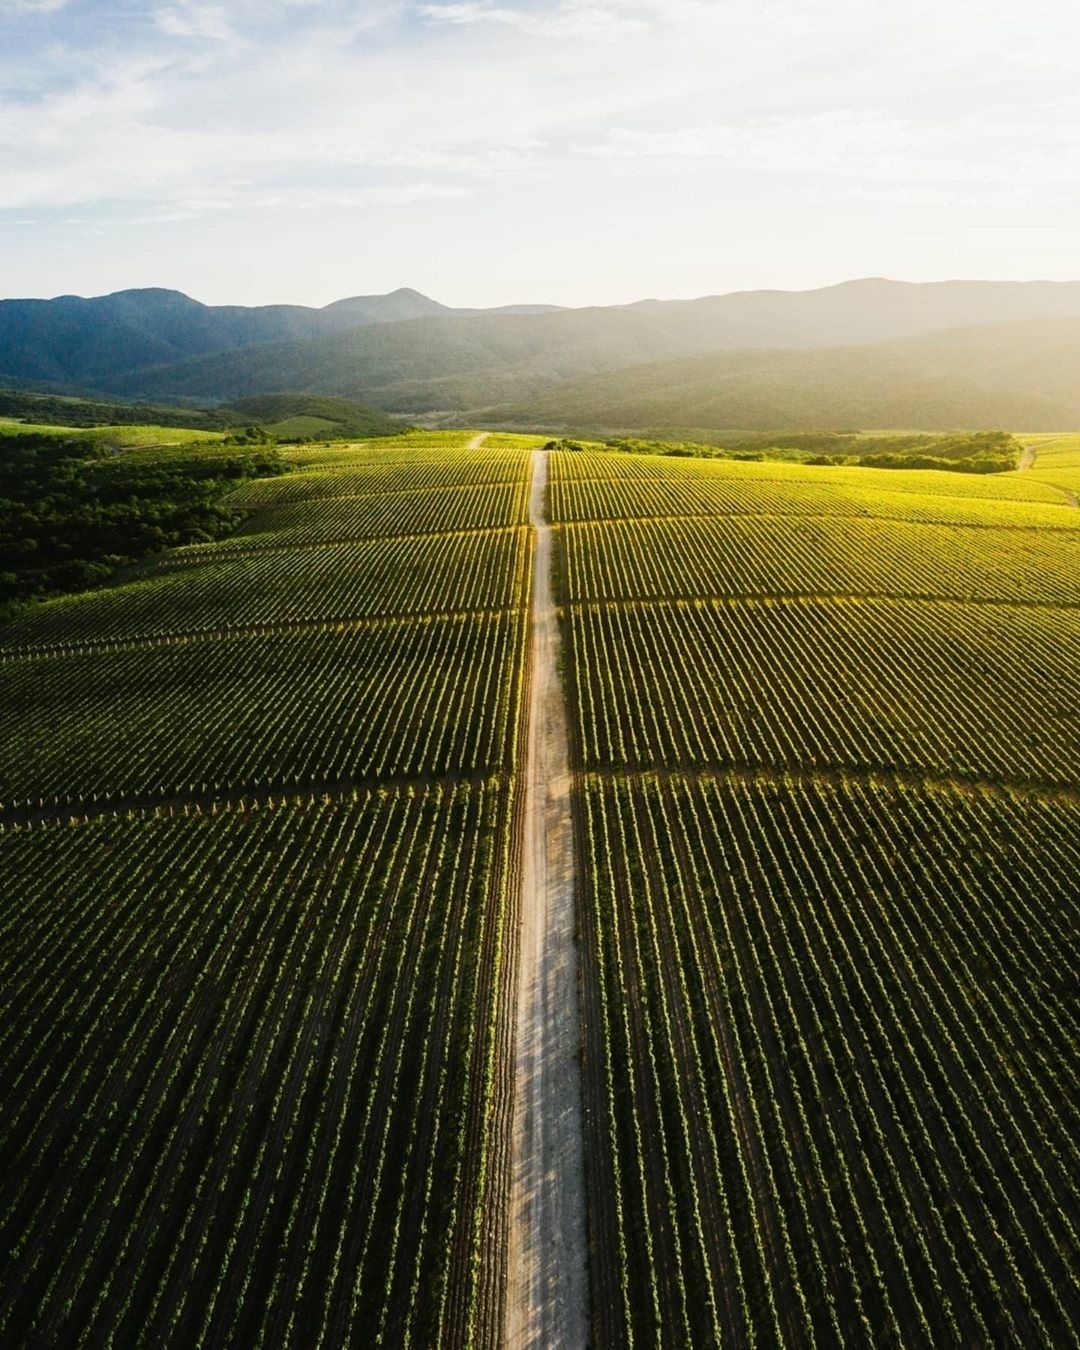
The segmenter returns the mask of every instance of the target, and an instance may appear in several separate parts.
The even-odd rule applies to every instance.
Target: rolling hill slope
[[[281,440],[311,436],[319,439],[393,436],[403,429],[385,414],[373,408],[345,399],[281,393],[240,400],[222,411],[265,428]]]
[[[151,389],[168,396],[207,401],[226,400],[289,389],[362,399],[395,411],[462,408],[530,396],[581,374],[609,372],[625,366],[700,351],[700,343],[683,336],[673,319],[640,312],[595,309],[548,314],[442,318],[365,327],[312,340],[192,359],[114,379],[111,389],[129,397],[145,397]]]

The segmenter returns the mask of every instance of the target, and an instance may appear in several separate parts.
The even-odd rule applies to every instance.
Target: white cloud
[[[158,28],[164,33],[173,36],[206,40],[231,42],[236,40],[236,34],[225,8],[219,5],[186,3],[157,11],[154,16]]]
[[[875,4],[827,0],[811,14],[786,0],[751,6],[747,0],[573,0],[530,6],[470,0],[416,7],[430,21],[416,38],[405,28],[391,41],[401,5],[374,6],[360,29],[339,5],[239,0],[214,5],[193,0],[152,11],[153,25],[134,49],[71,54],[69,77],[55,90],[0,103],[0,200],[10,206],[146,197],[162,191],[186,199],[191,182],[294,178],[298,187],[315,175],[385,171],[418,170],[467,189],[509,174],[553,174],[582,156],[614,166],[634,160],[660,173],[683,172],[691,162],[739,164],[773,173],[909,173],[919,182],[941,171],[1000,177],[1002,165],[1022,161],[1031,180],[1049,168],[1032,148],[1061,112],[1031,101],[1054,60],[1068,79],[1060,49],[1018,39],[995,65],[957,41],[939,53],[919,13],[913,26]],[[560,37],[557,60],[546,43],[533,44],[507,24]],[[611,41],[594,45],[570,40],[584,26],[600,26]],[[972,84],[992,86],[1001,106],[989,123],[979,106],[987,96]],[[923,58],[900,42],[907,27]],[[950,8],[955,22],[967,0]],[[859,61],[851,46],[868,48]]]
[[[998,203],[1038,193],[1044,198],[1061,196],[1061,164],[1080,161],[1080,100],[1073,99],[1047,107],[1030,107],[1021,118],[1009,107],[963,115],[941,124],[854,110],[834,110],[805,117],[781,117],[743,123],[694,126],[659,132],[616,129],[596,143],[577,147],[583,157],[623,166],[648,165],[648,172],[666,175],[708,172],[718,174],[738,172],[744,182],[755,177],[799,183],[814,181],[822,191],[830,186],[880,200],[928,203],[962,199]]]
[[[685,17],[691,12],[709,13],[704,7],[695,5],[692,0],[677,0],[669,7],[632,0],[564,0],[550,7],[503,5],[494,0],[446,0],[446,3],[425,3],[418,7],[419,14],[433,24],[465,26],[485,24],[515,29],[530,35],[556,39],[640,33],[659,23],[671,22],[673,9],[681,11]]]
[[[505,15],[511,12],[504,9],[497,10],[489,0],[470,0],[466,3],[426,4],[419,6],[419,13],[424,17],[440,23],[462,24],[477,22],[494,21],[501,15]]]
[[[572,235],[575,220],[590,216],[634,237],[640,220],[658,218],[668,197],[685,209],[667,228],[698,235],[707,253],[710,211],[767,220],[779,201],[814,203],[842,238],[854,203],[882,240],[897,235],[889,203],[909,222],[922,213],[926,236],[941,231],[947,209],[985,220],[996,210],[1031,213],[1033,241],[1051,213],[1063,232],[1074,225],[1070,177],[1080,149],[1073,75],[1080,43],[1080,13],[1053,0],[1029,0],[1022,13],[1000,0],[910,0],[903,8],[872,0],[516,0],[158,0],[124,9],[124,22],[76,32],[79,6],[53,23],[43,17],[62,0],[0,0],[5,29],[28,45],[0,53],[0,181],[0,207],[19,219],[77,214],[140,226],[181,223],[216,231],[227,217],[258,212],[260,224],[291,213],[309,224],[335,215],[364,221],[421,202],[436,254],[441,220],[470,221],[476,239],[508,201],[542,257],[554,218]],[[509,238],[489,239],[493,259],[515,258]]]
[[[150,209],[119,212],[97,219],[95,223],[129,227],[175,224],[242,209],[246,212],[273,214],[290,214],[319,211],[355,211],[404,209],[421,203],[443,201],[467,197],[466,190],[425,182],[413,182],[394,186],[351,189],[318,188],[298,189],[291,188],[277,192],[257,189],[248,184],[235,184],[225,191],[217,194],[195,194],[162,203]]]
[[[8,14],[14,15],[23,14],[46,14],[56,12],[64,8],[69,4],[71,0],[0,0],[0,16]]]

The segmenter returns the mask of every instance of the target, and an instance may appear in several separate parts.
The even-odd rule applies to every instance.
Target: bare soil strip
[[[511,1350],[582,1350],[588,1342],[588,1295],[579,1049],[581,1035],[575,931],[575,875],[567,721],[559,668],[560,634],[551,585],[551,532],[544,515],[548,454],[536,451],[529,515],[536,533],[531,680],[525,767],[525,815],[515,1052],[514,1160],[509,1232],[506,1343]]]
[[[9,804],[0,803],[0,834],[7,828],[87,823],[105,817],[126,816],[155,817],[251,809],[264,804],[284,806],[288,803],[339,800],[359,795],[413,793],[439,789],[449,791],[462,786],[477,788],[508,786],[508,776],[501,772],[440,776],[357,776],[341,779],[280,782],[276,784],[249,784],[223,790],[200,789],[155,795],[101,793],[64,799],[40,798]]]
[[[20,646],[0,647],[0,665],[25,660],[195,644],[205,641],[226,641],[251,637],[306,633],[341,632],[436,622],[455,622],[491,620],[519,613],[518,606],[513,606],[450,611],[399,611],[356,617],[305,618],[214,626],[193,629],[96,639],[78,639]]]
[[[1022,471],[1032,469],[1035,465],[1038,455],[1036,447],[1030,446],[1025,447],[1017,468]],[[1080,509],[1080,497],[1068,489],[1055,484],[1047,484],[1062,495],[1073,509]]]
[[[153,816],[250,808],[266,803],[307,802],[313,798],[342,799],[357,794],[412,792],[438,788],[507,786],[506,776],[501,772],[440,777],[374,776],[239,787],[225,791],[200,790],[159,795],[111,794],[40,799],[0,805],[0,830],[30,826],[71,825],[116,815]],[[1011,797],[1068,807],[1080,806],[1080,792],[1057,782],[1019,779],[985,779],[880,770],[800,770],[785,766],[729,765],[721,768],[692,764],[589,769],[585,779],[625,781],[642,778],[656,782],[719,782],[766,787],[781,780],[804,786],[840,788],[853,783],[885,788],[951,792],[962,796]]]
[[[479,450],[491,434],[490,432],[482,432],[473,437],[467,444],[466,449],[471,450]]]

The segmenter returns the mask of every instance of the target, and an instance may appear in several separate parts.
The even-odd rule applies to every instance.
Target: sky
[[[1080,278],[1080,5],[1062,0],[558,0],[160,0],[0,0],[0,296],[92,295],[135,286],[172,286],[208,303],[322,303],[411,285],[451,305],[605,304],[770,287],[805,289],[866,275],[906,278]]]

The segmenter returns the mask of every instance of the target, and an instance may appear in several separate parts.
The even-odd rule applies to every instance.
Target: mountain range
[[[1035,430],[1080,424],[1080,282],[949,282],[917,284],[866,278],[814,291],[750,291],[686,301],[643,301],[632,305],[570,309],[524,305],[495,310],[454,310],[412,290],[346,299],[317,310],[300,306],[214,307],[169,290],[125,291],[103,297],[0,301],[0,379],[10,384],[134,399],[212,404],[285,391],[352,398],[416,420],[479,420],[569,429],[618,431],[851,426],[1007,426]]]
[[[0,375],[19,381],[57,387],[79,386],[107,392],[119,392],[119,385],[145,369],[166,366],[191,358],[284,343],[298,343],[378,324],[475,314],[482,311],[455,311],[407,287],[388,294],[346,298],[319,309],[290,305],[252,307],[204,305],[177,291],[152,288],[122,291],[93,299],[66,295],[51,299],[12,299],[0,301]],[[494,314],[544,312],[547,307],[525,306],[487,312]]]

